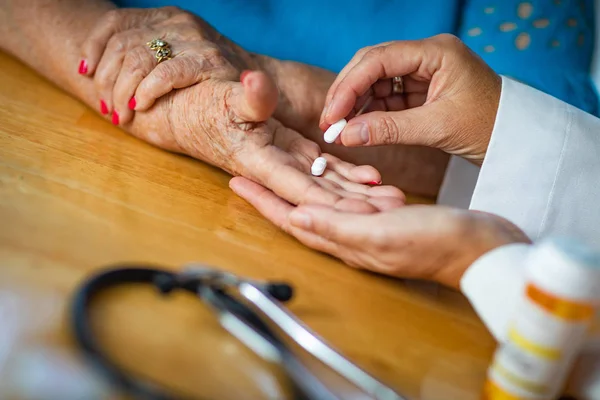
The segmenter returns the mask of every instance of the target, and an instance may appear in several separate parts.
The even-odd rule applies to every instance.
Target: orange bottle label
[[[529,283],[526,288],[526,296],[532,301],[549,313],[559,318],[571,321],[581,321],[591,319],[594,314],[594,308],[591,304],[575,302],[570,300],[564,299],[546,292],[539,288]]]

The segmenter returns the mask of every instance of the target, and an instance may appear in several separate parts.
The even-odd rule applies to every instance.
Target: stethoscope
[[[156,386],[140,381],[124,372],[103,353],[94,337],[89,319],[90,302],[102,291],[110,287],[135,283],[146,283],[154,285],[163,295],[176,290],[184,290],[196,295],[211,308],[217,317],[220,325],[262,358],[280,365],[291,381],[295,399],[335,400],[343,398],[337,394],[303,364],[275,330],[282,332],[307,352],[357,388],[356,393],[342,395],[344,399],[408,400],[360,368],[326,343],[324,339],[312,331],[281,304],[290,300],[293,294],[292,286],[279,282],[263,282],[242,278],[228,272],[198,264],[191,264],[179,273],[137,265],[116,265],[91,277],[78,288],[72,304],[71,323],[77,343],[95,367],[114,385],[135,399],[156,400],[176,399]]]

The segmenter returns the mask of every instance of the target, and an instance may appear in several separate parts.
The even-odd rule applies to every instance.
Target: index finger
[[[380,216],[383,214],[360,214],[338,211],[333,208],[316,205],[302,205],[289,212],[289,221],[290,227],[296,228],[319,236],[328,242],[334,243],[338,245],[353,249],[361,249],[368,244],[371,240],[374,230],[381,229],[380,222]]]
[[[330,104],[332,98],[341,80],[347,75],[348,71],[352,69],[362,58],[367,52],[375,46],[369,46],[359,49],[352,58],[343,68],[338,74],[328,90],[325,100],[325,105]],[[329,127],[329,125],[325,126],[322,126],[326,115],[326,106],[322,113],[319,124],[321,128],[325,129]]]
[[[338,77],[339,81],[332,96],[324,119],[325,123],[332,124],[348,115],[354,107],[357,99],[369,90],[371,86],[381,79],[391,78],[397,76],[404,76],[418,71],[422,68],[437,70],[436,65],[428,65],[424,63],[425,55],[429,41],[423,40],[421,41],[401,41],[382,46],[375,47],[366,52],[362,58],[348,70],[344,76]]]

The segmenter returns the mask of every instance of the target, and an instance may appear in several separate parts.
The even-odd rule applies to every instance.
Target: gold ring
[[[398,95],[400,95],[404,93],[404,83],[403,78],[402,76],[392,77],[392,90],[393,94]]]
[[[148,43],[147,41],[147,46],[152,50],[156,50],[155,57],[158,63],[172,58],[172,51],[169,43],[161,39],[154,39]]]
[[[168,60],[172,58],[172,52],[170,48],[171,47],[161,47],[163,48],[159,48],[156,52],[155,57],[156,58],[158,63],[162,62],[163,61]]]
[[[152,41],[148,42],[147,43],[150,49],[155,50],[156,50],[163,47],[169,47],[170,45],[165,41],[161,39],[153,39]]]

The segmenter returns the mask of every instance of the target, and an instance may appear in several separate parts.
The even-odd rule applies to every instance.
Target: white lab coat
[[[600,119],[579,110],[557,99],[503,76],[502,94],[494,128],[485,161],[480,169],[458,157],[451,160],[439,197],[439,203],[495,213],[508,219],[520,227],[534,240],[550,236],[567,236],[576,238],[600,250]],[[481,257],[467,271],[461,281],[461,289],[483,321],[498,340],[503,340],[507,324],[516,302],[524,289],[524,271],[522,263],[532,246],[517,244],[499,248]],[[570,391],[585,400],[600,399],[600,338],[592,337],[579,360],[569,386]],[[600,89],[600,19],[596,18],[596,48],[592,76]],[[600,18],[600,0],[596,1],[596,15]]]

